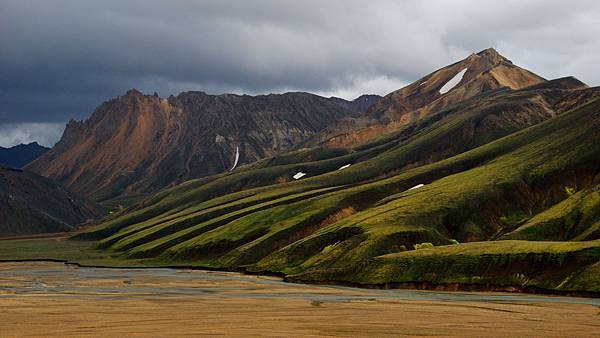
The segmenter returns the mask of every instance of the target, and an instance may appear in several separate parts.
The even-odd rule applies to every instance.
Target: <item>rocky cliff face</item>
[[[88,220],[102,215],[104,211],[101,207],[79,195],[70,192],[54,181],[29,172],[0,166],[0,236],[28,235],[30,234],[60,232],[73,230],[84,224]]]
[[[209,95],[202,92],[184,92],[176,97],[162,98],[157,95],[145,95],[135,90],[130,90],[125,95],[100,105],[89,119],[84,121],[70,121],[62,138],[52,150],[28,166],[28,169],[61,182],[71,189],[101,201],[120,196],[154,192],[160,189],[186,180],[233,170],[236,166],[275,154],[289,148],[341,118],[355,114],[355,110],[348,108],[333,100],[306,93],[292,93],[255,96],[226,94],[222,95]]]

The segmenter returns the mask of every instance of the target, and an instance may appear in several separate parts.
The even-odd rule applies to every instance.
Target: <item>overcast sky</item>
[[[120,0],[116,1],[54,0],[0,0],[0,147],[36,140],[49,146],[58,140],[67,120],[87,118],[98,104],[133,87],[147,93],[158,92],[162,97],[188,90],[200,90],[215,94],[227,92],[256,94],[291,91],[308,91],[327,96],[333,95],[351,99],[363,93],[386,94],[411,82],[436,69],[491,46],[515,63],[547,78],[572,75],[591,85],[600,85],[600,1],[503,0],[499,1],[416,0],[412,1],[306,1],[234,1]]]

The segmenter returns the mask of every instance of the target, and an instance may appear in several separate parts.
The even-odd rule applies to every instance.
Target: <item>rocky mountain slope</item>
[[[0,165],[2,165],[14,168],[20,168],[31,162],[42,155],[50,149],[46,147],[39,145],[36,141],[28,144],[21,144],[8,148],[0,147]]]
[[[87,221],[103,215],[103,208],[83,197],[68,191],[54,181],[26,171],[0,166],[0,237],[8,236],[71,231],[76,229]]]
[[[600,252],[597,191],[600,183],[600,88],[590,88],[572,77],[547,81],[533,75],[521,82],[522,71],[500,61],[507,75],[502,86],[473,92],[396,127],[394,131],[357,146],[334,150],[326,145],[289,152],[245,166],[233,172],[189,181],[160,193],[79,237],[98,240],[102,248],[109,249],[131,258],[152,258],[158,262],[279,273],[291,280],[300,281],[387,285],[416,283],[424,287],[466,282],[476,289],[490,286],[526,288],[573,292],[581,291],[600,292]],[[402,117],[401,108],[371,109],[366,114],[379,114],[378,119]],[[437,103],[437,93],[429,104],[414,103],[418,112]],[[462,76],[476,83],[485,83],[486,76],[470,78],[468,70]],[[454,75],[448,74],[433,90],[440,91]],[[462,88],[459,80],[457,85],[441,96]]]
[[[52,150],[29,165],[27,169],[59,181],[69,188],[100,201],[127,196],[134,198],[186,180],[229,171],[242,164],[277,154],[289,148],[341,118],[353,115],[373,101],[374,97],[367,97],[355,102],[338,99],[329,99],[306,93],[292,93],[255,96],[226,94],[222,95],[209,95],[202,92],[185,92],[165,99],[154,95],[145,95],[135,90],[130,90],[123,96],[106,102],[97,108],[90,118],[84,121],[70,121],[61,139]]]
[[[371,105],[363,115],[353,118],[347,118],[305,141],[302,146],[322,144],[331,147],[339,147],[350,148],[378,137],[384,134],[413,123],[465,99],[471,98],[488,91],[504,87],[512,89],[518,89],[545,82],[543,78],[525,69],[519,67],[493,49],[487,49],[475,54],[472,54],[463,60],[442,68],[408,85],[385,96],[375,104]]]

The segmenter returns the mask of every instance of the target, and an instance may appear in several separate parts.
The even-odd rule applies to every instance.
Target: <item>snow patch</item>
[[[236,168],[236,167],[238,163],[240,155],[239,150],[239,146],[236,146],[236,153],[234,163],[231,169],[229,170],[232,171]]]
[[[342,170],[347,168],[351,166],[351,164],[347,164],[342,166],[337,170]]]
[[[468,69],[469,68],[464,68],[445,84],[444,85],[439,91],[440,94],[445,94],[461,82],[464,75]]]
[[[417,189],[424,186],[424,184],[419,184],[415,186],[410,188],[411,189],[407,189],[410,190]]]
[[[425,81],[421,83],[420,82],[419,86],[422,86],[428,82],[426,81]]]
[[[293,176],[294,180],[295,178],[296,180],[301,178],[306,175],[306,173],[300,172],[299,172],[294,175]]]

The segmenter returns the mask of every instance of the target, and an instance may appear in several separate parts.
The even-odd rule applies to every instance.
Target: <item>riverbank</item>
[[[240,336],[446,336],[588,336],[600,331],[599,299],[591,299],[510,294],[414,291],[408,290],[377,290],[284,283],[279,278],[183,269],[116,269],[84,268],[58,263],[31,262],[27,263],[0,263],[0,318],[3,336],[121,336],[126,335],[161,336],[217,335]]]
[[[367,278],[359,282],[353,282],[354,277],[361,274],[346,273],[350,278],[329,279],[330,274],[300,275],[288,275],[284,273],[244,268],[225,268],[212,266],[203,262],[197,262],[193,264],[186,262],[177,263],[160,261],[156,259],[125,259],[121,254],[105,250],[95,250],[95,242],[87,241],[68,240],[65,236],[55,236],[53,237],[4,240],[0,240],[0,262],[19,262],[42,261],[66,263],[81,267],[104,268],[165,268],[236,272],[251,275],[274,276],[282,278],[286,282],[321,285],[338,285],[371,289],[402,289],[452,291],[521,293],[600,298],[600,292],[594,291],[571,289],[562,290],[545,288],[534,285],[525,286],[503,282],[472,283],[460,276],[454,279],[463,279],[463,282],[455,282],[451,279],[446,282],[434,282],[417,280],[406,282],[380,281]],[[441,256],[433,256],[430,260],[439,260],[448,258]],[[536,257],[523,257],[536,263]],[[345,276],[339,273],[334,276]],[[394,270],[386,269],[388,273]]]

